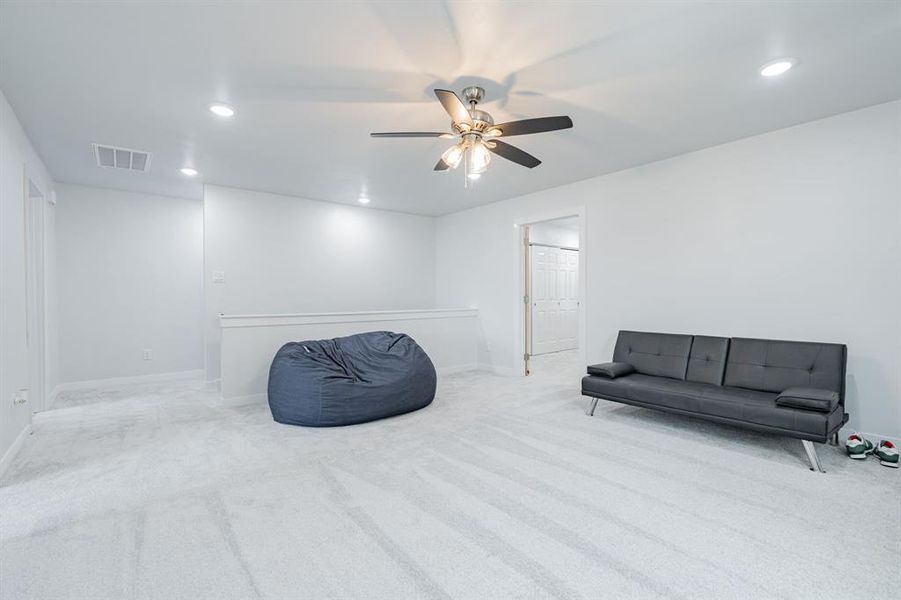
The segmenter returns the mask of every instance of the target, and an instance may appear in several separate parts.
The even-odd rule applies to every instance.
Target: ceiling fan
[[[477,86],[468,86],[461,92],[469,107],[452,91],[441,89],[434,89],[436,96],[452,119],[451,125],[454,132],[388,132],[370,133],[373,138],[428,138],[461,139],[458,143],[446,150],[434,168],[435,172],[458,168],[462,161],[467,181],[478,179],[487,169],[493,153],[527,168],[533,168],[541,164],[540,160],[526,152],[497,138],[559,130],[574,127],[571,118],[567,116],[558,116],[527,119],[496,124],[489,113],[475,107],[484,98],[485,90]]]

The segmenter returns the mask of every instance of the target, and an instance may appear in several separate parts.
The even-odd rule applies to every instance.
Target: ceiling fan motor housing
[[[465,127],[465,133],[473,133],[480,134],[485,132],[488,128],[494,124],[493,118],[488,112],[475,108],[476,104],[484,98],[485,90],[478,86],[469,86],[462,90],[463,97],[470,105],[468,112],[473,122],[471,127]],[[459,124],[452,122],[452,128],[457,130],[463,132]]]
[[[466,102],[473,103],[478,103],[484,98],[485,94],[485,90],[478,86],[468,86],[461,91]]]

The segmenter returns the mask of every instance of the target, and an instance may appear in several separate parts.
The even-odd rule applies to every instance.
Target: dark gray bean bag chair
[[[268,399],[274,420],[281,423],[317,427],[338,426],[366,422],[412,411],[425,407],[433,401],[437,380],[435,368],[425,351],[407,334],[379,331],[326,340],[287,343],[277,353],[269,370]]]

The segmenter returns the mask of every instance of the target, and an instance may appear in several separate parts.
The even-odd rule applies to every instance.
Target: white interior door
[[[578,250],[560,249],[558,261],[558,281],[562,281],[562,288],[558,295],[560,319],[560,331],[558,335],[560,350],[573,349],[578,348],[579,305],[579,254]]]
[[[532,313],[532,354],[536,355],[578,348],[578,313],[579,309],[578,290],[578,251],[534,245],[530,247],[532,271],[531,307]]]

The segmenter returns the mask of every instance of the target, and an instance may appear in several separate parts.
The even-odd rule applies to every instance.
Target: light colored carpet
[[[601,403],[594,418],[584,415],[587,400],[579,395],[580,366],[566,353],[536,360],[537,375],[525,380],[472,372],[442,378],[435,404],[413,414],[348,428],[308,429],[275,424],[264,405],[223,408],[200,383],[180,383],[71,394],[60,400],[64,408],[39,415],[30,439],[1,483],[0,584],[3,598],[309,599],[502,598],[896,598],[901,587],[901,476],[873,460],[850,462],[838,448],[817,445],[828,474],[808,472],[800,442],[610,403]]]

